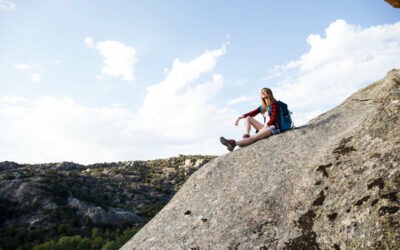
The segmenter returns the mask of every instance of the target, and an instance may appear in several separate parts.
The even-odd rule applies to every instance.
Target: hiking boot
[[[250,138],[250,135],[248,134],[244,134],[243,137],[243,139]]]
[[[223,137],[220,137],[220,140],[222,144],[226,146],[229,151],[233,151],[236,145],[236,142],[233,140],[228,140]]]

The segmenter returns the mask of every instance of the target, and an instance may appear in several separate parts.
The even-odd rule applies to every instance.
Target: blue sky
[[[97,162],[163,158],[183,154],[224,154],[226,149],[218,143],[219,136],[238,138],[243,134],[242,123],[236,128],[234,122],[238,116],[259,106],[259,92],[262,87],[271,87],[277,98],[289,103],[296,125],[300,125],[337,105],[357,89],[380,79],[391,69],[400,67],[400,12],[382,0],[346,1],[101,1],[84,1],[0,0],[0,142],[0,160],[34,163],[61,161],[72,161],[85,164]]]

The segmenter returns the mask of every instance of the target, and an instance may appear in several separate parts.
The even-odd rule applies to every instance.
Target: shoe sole
[[[226,146],[229,151],[233,151],[233,147],[231,145],[225,138],[221,137],[220,136],[220,141],[222,144]]]

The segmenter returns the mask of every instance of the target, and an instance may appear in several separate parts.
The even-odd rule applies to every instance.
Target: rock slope
[[[399,200],[400,180],[400,70],[391,70],[385,78],[358,91],[337,107],[321,115],[304,126],[257,142],[252,145],[214,159],[193,174],[165,207],[128,242],[120,249],[351,249],[370,248],[399,249],[400,221]]]

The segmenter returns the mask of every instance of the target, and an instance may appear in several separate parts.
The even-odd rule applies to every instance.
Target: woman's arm
[[[243,115],[243,118],[245,118],[249,116],[253,117],[260,113],[261,113],[261,108],[259,107],[254,110]]]
[[[261,113],[261,109],[259,106],[258,108],[239,117],[237,119],[235,123],[236,127],[238,124],[240,119],[241,119],[245,118],[249,116],[253,117],[260,113]]]

